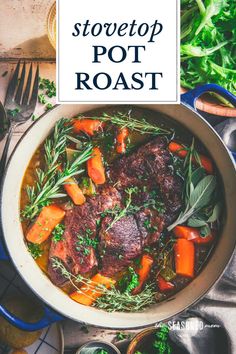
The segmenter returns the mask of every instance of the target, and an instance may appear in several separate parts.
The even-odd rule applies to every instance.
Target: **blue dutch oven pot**
[[[60,314],[47,305],[43,304],[44,314],[43,318],[37,322],[33,323],[27,323],[11,314],[3,305],[0,305],[0,315],[2,316],[13,325],[23,330],[29,331],[33,331],[41,329],[53,323],[64,319],[65,317]],[[207,92],[213,92],[218,94],[222,96],[235,106],[236,106],[236,97],[232,94],[223,88],[217,85],[213,84],[208,84],[196,88],[182,95],[181,96],[181,105],[183,105],[196,114],[195,103],[198,97]],[[0,243],[0,260],[11,260],[7,252],[5,247],[3,237]],[[235,160],[236,160],[236,151],[230,151]],[[137,328],[142,326],[141,322],[140,325],[131,326]],[[118,328],[114,325],[108,326],[104,326],[107,327]],[[132,327],[127,324],[127,329]],[[120,326],[119,328],[124,328],[126,327]],[[85,322],[89,322],[89,319]],[[148,324],[144,324],[145,327]],[[100,324],[98,322],[98,327]],[[206,289],[209,290],[209,287]],[[213,284],[209,285],[212,286]]]

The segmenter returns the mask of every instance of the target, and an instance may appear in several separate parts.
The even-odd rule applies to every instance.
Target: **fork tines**
[[[36,105],[38,92],[39,76],[39,67],[38,64],[35,75],[32,89],[31,90],[32,82],[33,68],[33,64],[31,63],[26,84],[25,86],[26,70],[26,62],[23,63],[23,67],[20,74],[21,61],[18,61],[17,65],[11,80],[8,87],[6,96],[5,101],[5,107],[10,106],[14,102],[20,106],[25,106],[29,105],[33,107]]]

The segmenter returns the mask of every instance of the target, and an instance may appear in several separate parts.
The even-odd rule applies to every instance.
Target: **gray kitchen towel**
[[[186,325],[181,329],[176,328],[170,331],[170,336],[173,341],[180,346],[186,349],[188,353],[193,354],[235,354],[236,352],[236,251],[234,254],[226,270],[221,278],[202,300],[182,314],[177,320],[186,320]]]

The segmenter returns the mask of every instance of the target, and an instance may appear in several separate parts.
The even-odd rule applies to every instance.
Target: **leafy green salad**
[[[208,83],[215,83],[225,88],[236,95],[236,5],[235,0],[181,0],[181,85],[186,88],[192,89],[198,85]]]

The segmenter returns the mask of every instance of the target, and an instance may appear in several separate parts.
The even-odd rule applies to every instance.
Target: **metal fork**
[[[2,179],[3,173],[6,163],[8,151],[12,135],[17,127],[22,124],[26,122],[32,115],[35,109],[36,104],[38,95],[39,73],[39,68],[38,64],[33,83],[32,92],[31,94],[33,64],[31,63],[26,84],[25,87],[26,66],[25,61],[19,78],[20,66],[21,62],[19,61],[13,75],[8,87],[4,105],[7,115],[9,122],[9,129],[1,159],[0,164],[0,180]]]

